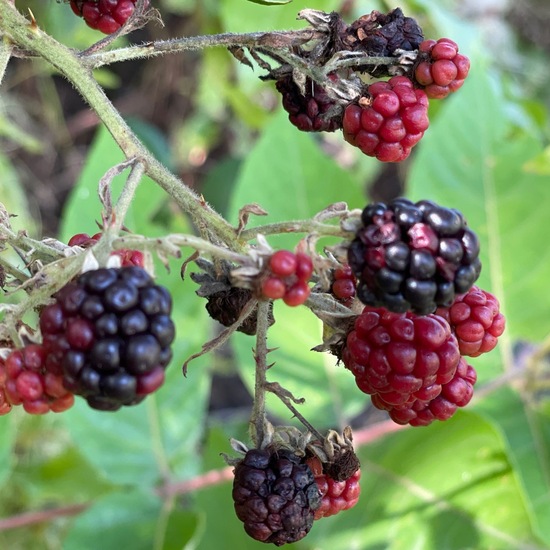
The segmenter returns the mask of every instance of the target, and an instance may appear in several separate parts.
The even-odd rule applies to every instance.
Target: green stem
[[[274,223],[243,230],[240,235],[241,239],[247,242],[255,238],[258,234],[267,235],[290,233],[315,233],[322,236],[331,236],[347,238],[352,237],[353,233],[345,231],[340,226],[321,223],[313,219],[307,219],[303,220],[299,220],[279,222]]]
[[[269,313],[270,301],[259,301],[257,312],[257,324],[255,356],[255,378],[254,401],[251,417],[251,428],[254,428],[251,434],[251,438],[257,449],[261,446],[266,434],[266,425],[267,421],[266,412],[266,392],[267,382],[266,375],[268,367],[267,362],[267,355],[269,351],[267,347],[267,331],[269,327]]]
[[[12,54],[13,46],[8,39],[5,36],[0,42],[0,84],[2,81],[4,76],[10,59]]]
[[[184,211],[188,212],[196,223],[207,227],[218,239],[232,247],[238,249],[241,245],[236,236],[235,229],[200,197],[160,163],[143,145],[111,102],[94,78],[92,73],[75,51],[66,47],[28,22],[22,15],[11,6],[4,3],[0,4],[0,31],[6,34],[18,45],[24,49],[38,55],[46,60],[70,81],[102,121],[128,159],[133,158],[140,159],[146,167],[145,172],[169,194]]]

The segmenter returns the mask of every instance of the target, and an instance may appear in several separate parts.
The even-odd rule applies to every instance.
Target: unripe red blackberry
[[[117,31],[130,17],[135,9],[136,0],[71,0],[70,3],[72,10],[77,16],[82,17],[88,26],[105,34],[111,34]]]
[[[453,416],[458,408],[465,407],[470,401],[473,395],[473,387],[477,380],[476,370],[461,357],[454,376],[448,383],[442,384],[440,394],[431,400],[418,400],[410,406],[396,407],[389,411],[390,418],[399,424],[409,424],[413,426],[427,426],[436,420],[443,421],[447,420]]]
[[[164,371],[171,358],[171,347],[175,334],[175,327],[170,317],[172,306],[170,294],[164,287],[156,285],[144,269],[134,266],[113,269],[103,268],[86,272],[60,290],[55,296],[55,301],[40,313],[40,324],[44,346],[48,352],[46,370],[56,374],[62,373],[64,386],[74,393],[83,396],[92,408],[103,410],[115,410],[124,405],[136,405],[148,394],[156,390],[164,381]]]
[[[347,264],[342,267],[335,269],[333,275],[334,279],[331,287],[331,291],[334,296],[345,305],[348,306],[352,303],[356,293],[356,278],[352,271],[351,267]]]
[[[254,449],[248,451],[245,456],[235,467],[232,494],[236,515],[244,524],[244,528],[248,535],[256,540],[280,546],[284,544],[298,541],[305,537],[312,527],[315,510],[320,506],[320,497],[313,473],[307,464],[298,456],[287,450],[272,451],[267,449]]]
[[[374,157],[383,162],[400,162],[408,157],[412,148],[422,137],[429,125],[428,112],[428,98],[422,90],[414,89],[412,81],[405,76],[396,76],[387,81],[376,82],[368,87],[368,97],[361,98],[358,104],[351,104],[346,107],[342,125],[345,140],[357,147],[368,156]]]
[[[316,457],[307,458],[307,463],[313,472],[321,497],[321,502],[314,515],[315,520],[334,515],[351,508],[355,506],[359,500],[360,494],[360,486],[359,482],[361,475],[361,470],[357,469],[348,479],[341,481],[334,480],[331,476],[324,472],[320,460]]]
[[[460,50],[455,42],[445,37],[438,40],[424,40],[419,47],[419,61],[414,70],[414,76],[416,83],[422,87],[430,99],[440,99],[444,98],[461,87],[469,72],[470,64],[469,58],[457,52]]]
[[[4,361],[0,361],[0,414],[6,414],[10,410],[12,405],[21,405],[28,414],[44,414],[51,411],[56,412],[63,412],[72,406],[74,402],[74,395],[64,387],[62,381],[62,376],[47,371],[46,366],[47,350],[40,344],[28,344],[22,348],[13,350]]]
[[[278,250],[269,258],[265,272],[259,281],[258,293],[261,298],[274,300],[281,299],[288,305],[294,307],[302,304],[306,301],[310,294],[310,289],[308,282],[313,272],[313,264],[311,258],[306,254],[299,252],[296,254],[287,250]]]
[[[425,200],[414,203],[408,199],[398,198],[389,203],[374,203],[367,206],[362,213],[362,225],[348,250],[348,261],[358,279],[357,298],[367,305],[382,306],[394,312],[412,311],[419,314],[433,313],[437,306],[450,307],[456,295],[467,292],[478,278],[481,268],[479,257],[479,242],[475,233],[470,229],[461,213],[455,209],[446,208]]]
[[[498,299],[492,294],[474,286],[465,294],[457,296],[452,305],[447,308],[441,307],[435,312],[447,320],[457,338],[461,355],[475,357],[493,350],[505,328],[505,317],[500,311],[500,305]]]
[[[343,364],[354,374],[357,386],[364,392],[370,395],[373,405],[379,409],[387,410],[395,421],[402,423],[409,422],[402,416],[415,407],[428,404],[441,394],[443,386],[451,382],[457,371],[460,359],[460,354],[457,341],[445,319],[434,314],[418,315],[410,312],[404,313],[393,313],[384,308],[377,308],[366,306],[363,311],[355,320],[354,327],[347,336],[342,355]]]
[[[310,132],[332,132],[341,128],[342,116],[342,110],[334,100],[329,96],[324,88],[310,79],[306,79],[304,96],[291,74],[278,79],[275,86],[281,95],[283,108],[289,113],[289,121],[301,131]]]

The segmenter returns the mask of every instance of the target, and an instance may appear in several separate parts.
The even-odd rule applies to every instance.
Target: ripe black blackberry
[[[289,121],[301,131],[310,132],[332,132],[341,128],[342,120],[342,110],[337,104],[327,93],[323,87],[306,78],[304,95],[294,81],[292,75],[287,74],[276,81],[276,88],[282,96],[282,106],[289,114]]]
[[[247,452],[245,456],[235,467],[232,493],[236,515],[243,522],[246,533],[256,540],[279,546],[300,540],[307,535],[313,524],[315,510],[319,507],[321,500],[314,474],[302,458],[287,450],[253,449]]]
[[[382,306],[393,312],[410,311],[422,315],[434,312],[438,306],[449,307],[453,302],[455,295],[467,292],[478,278],[481,268],[478,239],[458,210],[446,208],[426,200],[415,203],[405,198],[398,198],[389,203],[372,203],[362,211],[362,225],[348,250],[348,261],[358,279],[357,296],[365,305]]]
[[[156,285],[145,270],[135,265],[121,268],[103,268],[86,272],[60,290],[55,297],[55,302],[41,311],[40,324],[44,347],[49,351],[45,369],[53,373],[62,373],[64,386],[75,394],[83,396],[92,408],[102,410],[118,410],[121,406],[138,404],[148,394],[156,390],[164,381],[165,369],[171,358],[171,347],[175,334],[175,328],[170,316],[172,305],[171,297],[166,288]]]

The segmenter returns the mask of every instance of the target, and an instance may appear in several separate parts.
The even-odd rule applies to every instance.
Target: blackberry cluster
[[[156,285],[144,269],[134,266],[115,269],[103,268],[86,272],[64,287],[54,296],[55,302],[42,310],[39,322],[47,355],[46,370],[63,376],[63,385],[73,393],[84,397],[92,408],[102,410],[118,410],[121,406],[138,404],[148,394],[156,390],[164,382],[165,370],[172,356],[171,345],[175,336],[175,328],[170,316],[172,305],[171,297],[166,288]]]
[[[300,540],[307,535],[313,524],[315,511],[319,506],[321,501],[315,478],[309,466],[293,453],[285,450],[254,449],[248,451],[245,456],[235,467],[232,494],[236,515],[244,524],[244,528],[248,535],[256,540],[279,546]]]
[[[144,267],[144,256],[142,252],[138,250],[123,249],[119,249],[112,252],[111,255],[116,255],[120,257],[122,266],[130,266],[132,265],[140,267]],[[67,244],[70,246],[79,246],[83,248],[87,248],[94,245],[101,238],[102,234],[100,232],[91,236],[85,233],[74,234],[69,240]]]
[[[311,258],[307,255],[299,252],[296,254],[287,250],[279,250],[272,255],[269,259],[266,272],[261,280],[259,293],[261,297],[274,300],[282,298],[285,304],[292,306],[297,306],[303,304],[309,296],[310,292],[310,288],[308,282],[313,272],[313,266]]]
[[[70,3],[72,10],[77,16],[82,17],[88,26],[105,34],[112,34],[125,24],[135,10],[135,5],[137,0],[71,0]]]
[[[474,286],[465,294],[457,296],[452,305],[447,308],[440,307],[436,310],[437,314],[443,317],[449,322],[451,329],[457,338],[460,351],[463,356],[477,357],[494,349],[505,328],[505,317],[500,311],[500,305],[498,299],[492,294]]]
[[[398,198],[389,203],[372,203],[362,211],[362,225],[348,250],[348,262],[358,279],[357,296],[365,305],[382,306],[394,312],[411,311],[422,315],[434,312],[437,306],[450,307],[456,295],[466,293],[478,278],[481,268],[479,257],[479,242],[475,233],[467,227],[466,221],[459,211],[440,206],[433,202],[425,200],[416,203],[404,198]]]
[[[336,102],[329,96],[324,88],[310,79],[306,79],[305,88],[305,95],[303,95],[299,87],[293,79],[292,74],[288,74],[276,81],[276,88],[282,96],[282,106],[289,114],[289,121],[300,130],[306,132],[333,132],[341,128],[342,120],[341,108],[338,107]]]
[[[466,405],[471,399],[476,376],[474,371],[461,357],[457,340],[445,319],[435,314],[419,315],[412,313],[393,313],[384,308],[377,308],[366,306],[361,314],[356,318],[353,330],[349,332],[342,353],[343,364],[354,374],[356,383],[360,390],[370,395],[373,406],[386,411],[397,424],[426,425],[435,420],[447,420],[458,408]]]
[[[356,294],[356,278],[354,275],[350,266],[347,264],[334,270],[333,277],[334,279],[331,286],[331,292],[343,305],[350,306]]]
[[[321,498],[321,502],[314,515],[315,520],[334,515],[351,508],[355,506],[359,500],[360,494],[360,486],[359,482],[361,475],[361,470],[357,469],[347,480],[337,481],[328,474],[324,472],[320,460],[315,457],[307,459],[307,463],[314,474]]]
[[[419,46],[420,61],[414,69],[414,77],[417,84],[423,87],[426,94],[430,99],[440,99],[444,98],[461,87],[469,72],[470,64],[468,57],[458,53],[459,49],[455,42],[447,38],[441,38],[437,40],[425,40]]]
[[[425,92],[414,88],[411,80],[404,76],[396,76],[386,81],[378,81],[367,87],[368,96],[361,99],[358,104],[351,104],[346,107],[342,123],[344,139],[361,150],[365,155],[374,157],[383,162],[399,162],[405,160],[409,155],[413,146],[419,142],[429,125],[428,112],[428,99]]]
[[[13,350],[4,361],[0,361],[0,415],[7,414],[13,406],[21,405],[28,414],[44,414],[50,412],[61,412],[70,408],[74,402],[74,395],[64,387],[62,377],[57,373],[47,370],[46,365],[47,350],[40,344],[28,344],[22,348]]]

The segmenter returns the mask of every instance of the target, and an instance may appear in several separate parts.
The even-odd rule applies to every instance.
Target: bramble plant
[[[55,533],[64,549],[91,547],[99,530],[106,529],[105,547],[167,548],[257,547],[257,542],[312,548],[389,547],[391,533],[422,548],[541,548],[550,543],[547,515],[550,511],[549,404],[545,389],[549,348],[548,300],[542,300],[540,277],[524,273],[546,268],[544,247],[531,255],[528,244],[539,232],[531,206],[515,200],[520,179],[550,201],[540,173],[549,172],[547,154],[533,158],[534,141],[525,128],[504,129],[505,100],[462,51],[461,36],[427,38],[423,19],[405,15],[405,9],[359,13],[303,8],[297,13],[300,29],[202,35],[131,43],[132,38],[163,18],[163,6],[149,0],[72,0],[48,6],[107,36],[78,50],[56,39],[36,14],[5,0],[0,5],[0,79],[6,81],[12,63],[39,63],[68,80],[100,122],[97,147],[115,152],[81,185],[96,191],[99,202],[69,206],[63,235],[38,236],[17,225],[17,204],[2,198],[0,205],[0,282],[6,300],[0,305],[0,415],[7,434],[0,451],[7,465],[0,475],[11,475],[10,458],[25,451],[17,431],[37,416],[35,438],[53,428],[69,433],[72,443],[59,439],[58,469],[56,480],[36,500],[45,515],[22,517],[22,507],[5,508],[0,531],[78,514],[66,533]],[[120,62],[151,64],[154,58],[216,48],[230,52],[233,71],[257,70],[262,90],[273,94],[284,113],[249,153],[228,207],[186,184],[148,142],[138,125],[128,123],[100,83],[105,70]],[[245,422],[208,420],[206,394],[214,376],[208,363],[219,365],[225,354],[251,391]],[[373,200],[363,200],[364,169],[354,181],[348,159],[369,171],[408,166],[404,190]],[[66,483],[79,497],[68,506],[48,507],[57,487]],[[256,10],[283,9],[282,2],[262,0]],[[223,74],[205,82],[216,94]],[[471,124],[480,131],[457,145]],[[16,465],[14,478],[24,479],[25,465]]]

